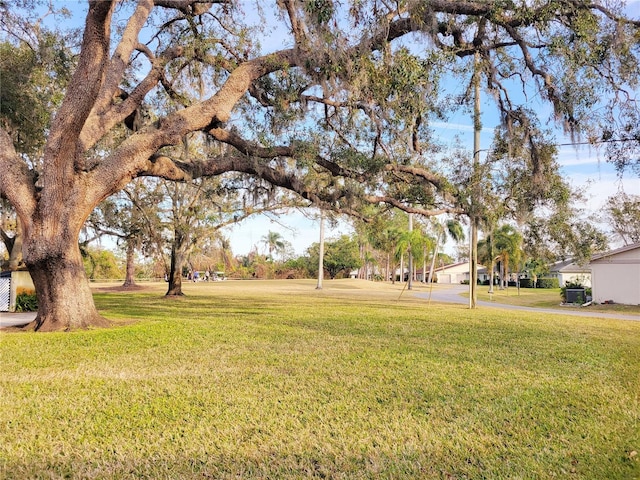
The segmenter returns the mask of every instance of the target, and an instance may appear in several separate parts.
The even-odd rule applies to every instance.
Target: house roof
[[[438,272],[440,273],[448,271],[446,270],[451,270],[464,265],[469,265],[469,261],[464,261],[439,267],[434,269],[434,272]],[[479,272],[481,269],[485,269],[487,268],[482,265],[478,264],[477,267]],[[467,272],[465,273],[468,273],[468,269]]]
[[[567,273],[590,273],[590,269],[588,265],[582,266],[576,263],[571,259],[568,260],[557,262],[550,267],[550,272]]]
[[[636,244],[627,245],[623,247],[603,253],[595,255],[591,257],[591,262],[592,262],[613,256],[620,254],[637,249],[640,249],[640,243],[634,243]]]
[[[439,267],[434,269],[435,272],[441,272],[447,270],[452,269],[465,264],[468,264],[468,262],[459,262],[457,263],[451,264]]]

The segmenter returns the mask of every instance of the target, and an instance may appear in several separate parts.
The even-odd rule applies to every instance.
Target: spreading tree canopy
[[[573,0],[493,1],[418,0],[394,2],[363,0],[350,2],[280,0],[274,3],[188,0],[89,0],[81,36],[55,38],[69,42],[49,69],[50,78],[60,78],[60,97],[50,101],[51,118],[41,114],[40,137],[34,133],[33,117],[3,111],[0,133],[0,195],[10,202],[22,223],[24,260],[35,282],[40,306],[34,327],[41,330],[66,329],[108,324],[94,307],[78,247],[78,233],[95,206],[139,176],[154,176],[176,181],[240,172],[292,191],[321,206],[357,215],[361,202],[384,203],[429,216],[442,212],[463,213],[464,209],[450,166],[440,161],[429,123],[436,118],[445,118],[450,109],[467,104],[467,95],[453,96],[449,84],[470,85],[474,69],[480,67],[484,88],[493,94],[507,132],[522,132],[529,119],[546,109],[525,109],[530,99],[550,107],[539,121],[555,120],[571,132],[593,140],[635,139],[637,111],[633,95],[638,75],[638,44],[640,20],[625,18],[618,2]],[[17,52],[42,52],[46,24],[28,17],[34,0],[18,3],[0,2],[4,47]],[[530,156],[510,159],[524,165],[518,172],[529,172],[532,202],[548,197],[543,179],[551,165],[525,130],[519,141],[529,143]],[[174,156],[175,147],[195,137],[215,146],[208,157],[195,159]],[[27,75],[30,61],[17,59]],[[634,168],[627,161],[618,159],[621,168]],[[69,78],[55,77],[69,67]],[[14,98],[15,109],[25,108]],[[42,137],[43,147],[34,148]]]

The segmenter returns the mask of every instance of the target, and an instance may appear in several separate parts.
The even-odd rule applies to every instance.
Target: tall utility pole
[[[474,76],[473,80],[474,88],[474,132],[473,155],[473,162],[470,211],[470,226],[471,230],[470,241],[470,270],[469,293],[469,309],[475,309],[477,301],[477,273],[478,269],[477,258],[478,228],[477,206],[479,190],[478,186],[480,143],[481,124],[480,113],[480,86],[479,55],[477,51],[474,56]]]
[[[411,240],[411,236],[413,229],[413,214],[409,212],[409,224],[408,229],[409,233],[408,252],[408,268],[409,272],[407,288],[408,290],[412,290],[413,270],[413,260]]]
[[[324,251],[324,210],[321,210],[320,223],[319,253],[318,270],[318,278],[317,285],[316,289],[322,289],[324,269],[323,263]]]

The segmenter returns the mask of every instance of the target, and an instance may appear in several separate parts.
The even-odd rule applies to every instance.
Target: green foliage
[[[303,256],[297,258],[289,259],[275,272],[281,278],[311,278],[313,275],[314,269],[317,275],[317,265],[311,265],[309,257]]]
[[[337,148],[332,153],[332,160],[339,164],[358,172],[365,172],[368,174],[373,174],[382,170],[387,163],[388,159],[382,156],[378,156],[372,157],[356,150],[344,147],[346,148]]]
[[[497,261],[502,262],[501,277],[502,284],[506,287],[507,277],[510,272],[519,270],[518,266],[522,255],[522,235],[511,225],[505,224],[489,232],[483,239],[478,242],[478,258],[479,262],[485,265],[491,270]]]
[[[547,263],[545,260],[537,258],[530,258],[526,263],[524,267],[524,271],[530,275],[531,279],[535,280],[539,277],[549,273],[549,268]]]
[[[307,13],[320,25],[325,24],[332,18],[334,11],[333,1],[328,0],[307,0],[305,5]]]
[[[124,278],[124,273],[121,262],[112,251],[101,249],[85,249],[83,252],[83,262],[87,276],[90,280],[99,279],[120,279]]]
[[[533,279],[529,278],[522,278],[518,281],[520,282],[520,287],[523,288],[533,288],[535,284],[534,283]]]
[[[603,220],[609,224],[615,234],[619,236],[624,242],[627,245],[640,242],[640,195],[620,193],[607,199],[603,216]]]
[[[499,168],[494,177],[496,192],[501,199],[506,199],[503,207],[513,215],[522,218],[532,214],[540,204],[550,204],[557,208],[566,208],[571,200],[571,188],[558,169],[555,141],[548,132],[542,130],[535,113],[527,109],[520,109],[511,113],[508,119],[508,124],[495,130],[494,147],[490,154],[493,168]]]
[[[557,278],[539,278],[537,284],[537,288],[548,289],[554,289],[559,288],[559,282]]]
[[[431,251],[434,247],[434,243],[432,238],[423,234],[420,230],[415,229],[411,231],[402,231],[397,241],[395,255],[396,260],[399,260],[401,256],[411,253],[415,261],[420,261],[424,255],[425,249]]]
[[[30,293],[24,292],[16,295],[16,301],[15,308],[16,312],[33,312],[38,310],[38,303],[37,296],[35,292]]]
[[[337,239],[325,241],[324,250],[324,267],[332,280],[340,275],[348,276],[349,272],[362,266],[362,262],[359,257],[358,242],[347,235],[344,235]],[[310,258],[311,265],[316,265],[314,270],[317,274],[317,269],[319,254],[319,243],[314,243],[307,251]]]
[[[573,208],[566,209],[553,211],[544,218],[537,217],[528,221],[526,232],[527,250],[534,253],[537,257],[550,259],[560,257],[573,259],[575,263],[581,265],[587,262],[594,253],[605,251],[609,248],[606,235],[591,221],[582,219]]]
[[[445,224],[446,228],[446,233],[454,242],[459,243],[464,241],[466,237],[465,236],[464,228],[460,222],[457,220],[448,219]]]
[[[46,127],[50,124],[52,113],[60,105],[65,86],[73,69],[73,56],[67,50],[62,37],[57,34],[42,31],[36,48],[21,42],[18,46],[5,41],[0,43],[0,69],[2,80],[2,88],[0,88],[0,124],[9,131],[19,152],[24,153],[36,160],[46,140]]]

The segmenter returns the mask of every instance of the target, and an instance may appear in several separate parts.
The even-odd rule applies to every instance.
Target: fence
[[[10,307],[11,278],[0,278],[0,311],[6,312],[9,311]]]

